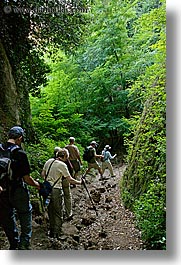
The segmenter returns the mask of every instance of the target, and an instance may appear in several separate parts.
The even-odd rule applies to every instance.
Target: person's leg
[[[62,198],[63,194],[61,189],[54,188],[52,194],[52,200],[54,211],[54,215],[53,217],[54,221],[54,225],[53,229],[54,233],[54,237],[59,237],[62,233],[63,215],[63,202]]]
[[[104,174],[106,167],[106,162],[102,162],[102,174]]]
[[[107,165],[110,172],[110,175],[113,176],[114,176],[113,169],[111,162],[108,162]]]
[[[1,207],[0,212],[0,224],[2,227],[8,239],[10,245],[9,249],[12,250],[14,250],[18,249],[19,239],[18,231],[16,226],[16,222],[14,214],[14,210],[10,208],[11,209],[2,209]]]
[[[98,172],[99,171],[101,181],[103,178],[103,173],[101,168],[99,166]]]
[[[30,249],[30,241],[32,234],[32,206],[29,199],[29,193],[26,187],[27,186],[21,186],[16,188],[11,197],[11,202],[16,211],[20,221],[20,225],[21,229],[20,238],[19,249],[25,250],[26,249]]]
[[[26,212],[22,212],[18,211],[18,215],[20,222],[21,229],[20,242],[19,249],[30,249],[30,241],[32,234],[32,211],[30,207],[29,210]]]
[[[79,172],[75,172],[74,170],[74,179],[77,179],[78,173]]]
[[[64,197],[63,195],[64,199],[64,205],[66,217],[69,218],[71,215],[72,217],[72,198],[71,194],[70,185],[67,179],[64,179],[62,182],[63,193]]]
[[[88,163],[88,168],[86,170],[85,175],[89,173],[92,167],[90,163]]]
[[[100,175],[100,180],[104,179],[103,178],[103,174],[102,169],[98,163],[97,161],[96,163],[94,163],[92,167],[93,167],[93,168],[98,170]]]
[[[75,176],[74,174],[75,178],[76,179],[79,174],[79,173],[81,169],[81,165],[79,160],[77,160],[76,163],[76,167],[74,168],[75,172]]]

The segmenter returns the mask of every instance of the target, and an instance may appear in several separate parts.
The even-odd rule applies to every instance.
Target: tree
[[[72,0],[71,2],[63,1],[60,5],[60,1],[38,1],[30,0],[26,1],[12,0],[3,0],[0,4],[0,19],[1,41],[12,69],[12,74],[15,80],[17,95],[20,101],[20,107],[19,112],[20,122],[27,130],[27,137],[33,141],[33,133],[31,123],[29,96],[29,92],[35,95],[39,94],[39,86],[46,84],[46,77],[45,75],[48,70],[41,58],[42,52],[51,43],[56,46],[60,46],[68,52],[69,52],[77,46],[81,40],[82,30],[86,23],[87,1],[79,1],[78,4]],[[11,124],[15,123],[12,119]],[[57,12],[57,7],[59,8]]]

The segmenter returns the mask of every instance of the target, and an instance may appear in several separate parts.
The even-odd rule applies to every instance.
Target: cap
[[[95,146],[99,145],[95,142],[97,141],[93,141],[89,144],[93,145],[97,145]]]
[[[71,141],[75,141],[75,138],[74,137],[70,137],[69,140]]]
[[[105,149],[111,149],[111,148],[108,144],[107,146],[106,144]]]
[[[15,139],[21,136],[25,136],[25,133],[23,129],[19,126],[15,126],[11,128],[8,134],[10,138]]]

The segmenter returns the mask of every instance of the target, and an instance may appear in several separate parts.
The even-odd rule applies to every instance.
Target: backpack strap
[[[3,150],[10,150],[12,152],[17,149],[21,149],[20,146],[16,145],[13,145],[6,148],[3,147],[3,144],[0,144],[0,149]]]
[[[57,159],[54,159],[51,163],[45,176],[45,181],[47,179],[50,169],[52,165],[55,161]]]
[[[17,145],[13,145],[7,148],[8,149],[12,152],[15,150],[19,149],[20,151],[21,147]]]
[[[52,189],[56,184],[56,183],[60,180],[61,176],[56,179],[58,180],[55,180],[54,184],[53,182]]]
[[[12,154],[15,150],[19,150],[22,148],[20,146],[16,145],[12,145],[8,147],[5,148],[3,144],[0,144],[0,150],[4,152],[8,152],[8,156],[7,156],[10,160],[11,158],[11,152]]]

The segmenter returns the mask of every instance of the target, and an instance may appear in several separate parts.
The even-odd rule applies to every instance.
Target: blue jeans
[[[30,241],[32,234],[32,206],[30,202],[29,196],[29,192],[26,186],[26,184],[22,185],[24,186],[19,186],[15,188],[10,197],[10,201],[12,206],[15,210],[14,217],[15,218],[16,213],[18,217],[19,218],[21,230],[20,235],[19,249],[28,249],[30,245]]]
[[[9,201],[9,195],[7,192],[3,192],[0,196],[0,224],[4,230],[5,233],[8,239],[10,246],[9,250],[13,250],[17,249],[19,241],[18,231],[17,230],[16,225],[16,221],[14,217],[14,211]]]

